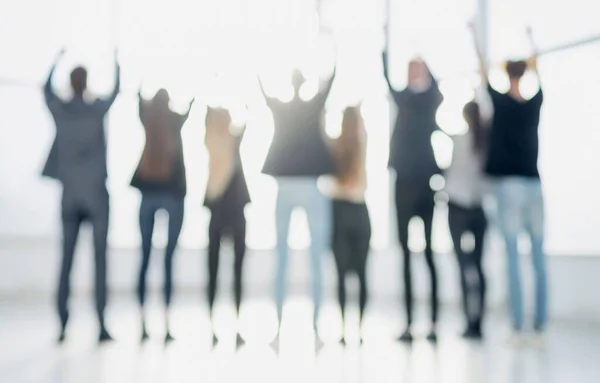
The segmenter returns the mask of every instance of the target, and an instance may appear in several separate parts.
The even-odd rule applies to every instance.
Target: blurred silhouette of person
[[[226,109],[212,108],[207,106],[205,143],[209,156],[209,173],[204,205],[211,211],[211,219],[209,225],[209,246],[208,263],[209,277],[208,298],[211,320],[214,320],[213,315],[214,302],[216,294],[221,242],[222,237],[231,235],[234,246],[234,286],[236,313],[239,320],[242,295],[242,270],[246,247],[246,221],[243,208],[251,201],[241,161],[240,148],[245,128],[237,135],[232,132],[231,119],[230,113]],[[236,336],[237,348],[244,344],[243,339],[238,332]],[[213,345],[219,342],[213,331]]]
[[[411,263],[411,252],[409,246],[408,229],[410,220],[417,215],[423,220],[426,245],[424,253],[429,271],[431,286],[431,313],[432,327],[427,339],[434,342],[437,340],[436,329],[438,314],[438,298],[437,277],[432,248],[432,226],[435,204],[433,191],[430,186],[431,176],[442,173],[436,162],[431,141],[432,133],[439,129],[436,119],[436,113],[443,99],[437,83],[425,62],[418,58],[410,61],[408,69],[408,86],[402,90],[395,90],[390,81],[389,77],[387,52],[383,51],[383,65],[385,78],[398,110],[394,131],[391,140],[389,167],[393,168],[396,174],[395,197],[399,241],[403,250],[404,276],[404,287],[407,323],[406,331],[399,337],[399,341],[412,342],[413,338],[411,330],[413,319],[413,301]]]
[[[275,348],[279,348],[279,334],[282,318],[287,279],[289,222],[294,208],[301,207],[306,211],[311,239],[310,253],[313,303],[314,303],[313,326],[315,333],[315,348],[320,348],[322,344],[318,334],[318,319],[322,298],[322,257],[326,253],[331,242],[331,202],[318,188],[318,177],[335,173],[335,164],[326,142],[325,134],[321,121],[327,99],[335,77],[335,67],[331,78],[321,86],[316,96],[307,101],[301,99],[299,93],[305,79],[300,71],[295,70],[292,75],[292,83],[294,90],[294,98],[289,102],[282,102],[267,95],[261,84],[261,89],[274,120],[274,136],[266,158],[262,172],[275,178],[278,185],[278,192],[276,204],[277,255],[276,287],[276,301],[278,320],[278,332],[273,344]]]
[[[347,274],[352,271],[356,273],[360,284],[359,303],[359,325],[361,330],[368,297],[366,266],[370,247],[371,231],[370,217],[365,200],[365,191],[367,186],[366,173],[366,143],[367,138],[359,107],[349,107],[344,110],[341,135],[336,139],[331,140],[331,145],[337,168],[333,192],[333,250],[338,276],[338,296],[344,329],[341,343],[346,344],[345,329],[346,290],[345,281]],[[362,344],[362,332],[360,340]]]
[[[484,168],[487,133],[482,123],[479,105],[475,102],[468,102],[463,109],[463,115],[468,127],[467,134],[453,136],[454,145],[452,163],[446,174],[446,185],[445,189],[449,197],[449,226],[460,271],[460,277],[463,300],[463,306],[467,325],[463,334],[464,338],[478,339],[482,337],[481,327],[485,309],[486,282],[482,267],[485,234],[487,226],[487,219],[482,204],[487,191]],[[462,243],[464,235],[469,233],[474,237],[474,244],[472,250],[465,250]]]
[[[531,242],[531,249],[536,291],[535,300],[534,336],[532,340],[537,344],[543,343],[543,334],[547,320],[547,282],[546,259],[544,251],[544,200],[537,162],[539,149],[538,131],[540,119],[540,113],[544,97],[541,87],[529,101],[522,96],[520,84],[524,74],[529,68],[539,78],[536,53],[528,61],[508,61],[505,68],[510,81],[510,88],[507,94],[498,93],[489,83],[487,66],[476,40],[475,44],[479,55],[482,80],[490,94],[494,111],[485,170],[493,180],[494,193],[496,198],[499,224],[505,243],[508,260],[509,292],[510,297],[514,335],[511,340],[515,346],[521,346],[524,340],[522,336],[524,323],[523,302],[519,264],[518,237],[523,232],[527,233]]]
[[[106,253],[109,218],[109,196],[106,186],[107,172],[106,141],[104,127],[104,118],[119,93],[120,83],[120,69],[115,57],[115,69],[116,79],[114,88],[109,98],[87,102],[84,98],[87,87],[87,70],[81,66],[72,70],[70,79],[73,95],[71,100],[64,102],[53,92],[52,80],[58,60],[65,53],[62,49],[51,69],[44,90],[45,101],[53,117],[56,127],[56,135],[43,171],[43,175],[57,180],[63,185],[61,210],[62,220],[62,263],[59,282],[57,303],[61,327],[59,342],[64,341],[66,328],[69,318],[68,301],[70,293],[70,276],[79,230],[82,223],[88,221],[93,226],[93,236],[95,260],[95,289],[96,307],[99,323],[99,342],[103,342],[112,340],[105,324],[105,310],[107,299]]]
[[[181,134],[182,128],[187,120],[194,101],[191,101],[187,113],[182,116],[170,109],[170,97],[166,89],[160,89],[151,100],[144,100],[139,92],[139,116],[144,128],[146,141],[139,164],[132,178],[131,185],[140,190],[142,196],[139,215],[139,222],[142,241],[142,255],[137,290],[141,310],[142,328],[142,341],[147,339],[145,303],[146,299],[146,279],[152,247],[152,242],[156,213],[161,209],[169,214],[168,237],[164,261],[164,293],[166,333],[165,342],[173,341],[169,326],[169,310],[172,296],[173,260],[184,217],[184,202],[187,189],[185,167]]]

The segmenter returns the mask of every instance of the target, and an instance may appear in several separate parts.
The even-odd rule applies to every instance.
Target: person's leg
[[[218,273],[220,254],[221,240],[224,228],[222,222],[223,219],[218,208],[217,209],[213,208],[211,211],[211,217],[208,230],[209,241],[208,248],[208,287],[207,291],[208,297],[209,314],[211,319],[211,325],[213,328],[213,345],[219,342],[214,333],[213,312],[218,282]]]
[[[234,218],[233,230],[234,250],[235,255],[234,266],[234,288],[235,300],[236,314],[238,321],[240,316],[241,303],[243,295],[243,266],[246,250],[246,221],[243,210],[237,214],[238,216]],[[240,347],[244,342],[239,333],[237,333],[236,340],[237,347]]]
[[[412,341],[411,327],[412,324],[413,302],[411,270],[411,253],[408,244],[409,243],[408,232],[409,224],[415,208],[414,195],[409,185],[396,181],[395,200],[397,220],[398,237],[403,253],[403,273],[404,291],[406,318],[406,331],[400,336],[399,340],[408,342]]]
[[[146,330],[145,315],[146,280],[152,247],[152,241],[155,219],[156,207],[152,196],[146,195],[143,194],[139,213],[139,221],[142,244],[142,257],[139,272],[137,288],[137,294],[140,307],[142,322],[142,340],[148,339],[148,334]]]
[[[164,280],[165,317],[166,329],[166,334],[165,341],[169,341],[173,338],[170,333],[169,318],[169,309],[172,301],[173,279],[173,262],[175,251],[177,246],[183,223],[185,206],[183,197],[168,195],[164,195],[164,205],[169,215],[168,236],[167,246],[165,251],[164,268],[165,275]]]
[[[358,220],[360,229],[356,236],[356,246],[355,250],[356,266],[356,270],[360,285],[359,306],[359,329],[361,332],[361,343],[362,341],[362,326],[365,310],[367,305],[368,297],[367,268],[367,261],[369,253],[372,230],[367,205],[365,204],[359,206],[359,215]]]
[[[112,340],[110,336],[106,330],[104,316],[107,299],[107,241],[109,221],[109,198],[107,189],[103,188],[99,193],[98,197],[94,203],[95,206],[91,207],[90,217],[92,221],[94,242],[95,262],[95,283],[96,305],[100,328],[100,341]]]
[[[80,227],[82,220],[81,214],[76,209],[65,202],[63,196],[62,219],[62,260],[57,295],[57,306],[61,328],[59,339],[61,343],[65,338],[65,332],[69,317],[68,305],[68,301],[70,293],[70,276],[73,263],[74,255]]]
[[[286,293],[287,277],[287,269],[289,253],[287,239],[288,241],[290,220],[295,203],[296,192],[294,184],[289,184],[287,180],[278,180],[278,193],[276,203],[276,229],[277,243],[276,247],[277,255],[277,259],[275,287],[275,299],[277,312],[278,326],[278,335],[282,322],[284,301]]]
[[[526,227],[531,240],[532,257],[535,280],[536,293],[535,298],[536,305],[534,323],[535,330],[538,332],[543,332],[547,321],[547,278],[546,259],[544,249],[544,199],[541,184],[539,180],[531,180],[528,189],[528,197],[527,223]]]
[[[434,198],[434,194],[429,187],[429,185],[426,185],[423,196],[424,200],[419,213],[420,217],[423,219],[426,245],[424,253],[430,276],[430,280],[431,290],[430,294],[432,328],[428,336],[428,340],[433,341],[437,341],[436,327],[438,316],[439,301],[438,296],[437,274],[433,256],[432,243],[432,230],[435,205]]]
[[[523,303],[521,282],[519,266],[518,241],[518,237],[523,225],[523,210],[526,203],[525,192],[522,184],[519,179],[510,178],[497,181],[495,187],[495,193],[497,201],[498,211],[498,221],[505,243],[507,255],[509,292],[510,298],[513,327],[518,336],[523,328]]]
[[[349,245],[350,245],[344,213],[344,202],[333,200],[333,237],[332,246],[336,267],[338,279],[338,298],[342,321],[342,343],[345,343],[345,319],[346,293],[345,280],[347,268],[347,259],[350,250]]]
[[[322,259],[330,248],[331,244],[332,209],[331,200],[320,192],[317,186],[317,180],[311,180],[312,195],[305,207],[306,211],[311,239],[310,253],[311,259],[311,280],[313,301],[314,305],[313,318],[313,327],[317,334],[318,321],[322,299]]]
[[[485,275],[483,271],[483,255],[485,247],[485,237],[487,226],[487,219],[484,211],[481,207],[473,211],[471,230],[474,236],[475,243],[471,259],[472,259],[478,278],[478,305],[475,317],[475,329],[478,336],[481,336],[481,328],[485,311],[485,301],[487,285]]]
[[[448,216],[449,228],[453,243],[459,269],[463,303],[463,309],[467,324],[467,329],[464,335],[467,335],[473,326],[473,320],[470,314],[469,305],[469,291],[467,279],[467,274],[469,267],[469,263],[468,261],[469,255],[464,252],[462,246],[462,239],[467,229],[466,214],[464,209],[450,203],[448,206]]]

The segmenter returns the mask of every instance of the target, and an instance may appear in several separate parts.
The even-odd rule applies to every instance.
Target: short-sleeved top
[[[274,99],[266,99],[271,110],[274,122],[274,136],[262,169],[262,173],[276,177],[317,177],[328,174],[334,174],[336,169],[333,158],[327,146],[321,121],[325,104],[333,79],[331,79],[324,90],[318,93],[313,99],[306,101],[295,99],[287,104]]]
[[[437,110],[443,101],[443,97],[434,79],[431,86],[425,92],[416,92],[408,88],[401,91],[393,91],[394,100],[398,108],[398,112],[391,140],[389,163],[389,167],[395,170],[398,179],[409,181],[422,181],[427,182],[433,175],[442,173],[435,158],[431,140],[432,133],[439,129],[436,119]]]
[[[182,197],[186,195],[187,188],[185,167],[181,134],[181,130],[187,118],[169,110],[161,112],[155,109],[150,102],[140,101],[140,116],[146,135],[146,141],[139,164],[132,178],[131,185],[143,192],[163,192],[172,193]]]
[[[539,178],[539,174],[537,162],[539,149],[538,130],[540,119],[540,112],[543,101],[543,93],[541,89],[532,99],[524,101],[518,101],[509,95],[497,92],[492,86],[488,84],[488,89],[494,108],[494,115],[491,129],[488,153],[485,170],[491,177],[503,177],[516,176],[532,178]]]

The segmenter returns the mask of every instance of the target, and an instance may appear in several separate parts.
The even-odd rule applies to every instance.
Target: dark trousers
[[[481,207],[473,208],[464,208],[449,202],[449,226],[460,270],[460,276],[463,299],[463,307],[466,319],[469,326],[479,327],[483,318],[485,307],[486,282],[482,267],[482,263],[485,233],[487,226],[487,220],[484,212]],[[472,251],[464,251],[462,244],[463,236],[467,233],[471,233],[474,238],[474,245]]]
[[[342,200],[333,200],[333,249],[338,275],[338,297],[343,319],[345,317],[346,295],[345,279],[348,273],[354,271],[359,279],[360,289],[359,301],[360,315],[361,320],[367,303],[368,293],[366,270],[367,259],[370,247],[371,231],[370,217],[365,203],[354,203]]]
[[[209,307],[211,312],[213,308],[217,289],[217,281],[219,264],[221,241],[222,237],[230,234],[233,240],[235,257],[234,264],[234,289],[236,310],[239,315],[243,291],[242,280],[242,272],[243,264],[246,248],[246,220],[242,209],[235,209],[238,211],[228,211],[228,209],[214,208],[211,211],[211,219],[209,225],[209,234],[208,265],[209,275],[208,298]]]
[[[171,302],[173,281],[173,260],[174,254],[183,223],[184,211],[184,197],[173,193],[165,192],[144,192],[142,195],[142,201],[140,207],[139,221],[142,240],[142,258],[139,275],[137,290],[139,302],[142,307],[145,303],[147,270],[149,265],[155,220],[155,215],[159,210],[163,209],[169,214],[168,237],[168,242],[165,250],[164,265],[164,301],[167,308]]]
[[[432,243],[432,227],[435,204],[434,199],[434,193],[431,189],[428,182],[424,181],[413,181],[397,180],[395,193],[398,233],[399,242],[403,251],[403,271],[406,315],[407,319],[407,325],[410,326],[413,320],[413,297],[411,265],[411,252],[408,245],[409,241],[408,234],[409,221],[415,216],[419,217],[423,220],[424,226],[426,245],[424,253],[429,271],[431,286],[431,295],[430,299],[431,307],[431,318],[434,325],[437,321],[439,301],[438,300],[437,275],[433,258]]]
[[[105,187],[101,187],[84,197],[80,197],[70,194],[67,190],[63,191],[62,204],[62,261],[57,298],[57,306],[62,328],[66,327],[69,318],[68,303],[70,292],[70,277],[79,230],[83,222],[90,222],[93,229],[93,234],[95,265],[95,291],[96,309],[99,321],[100,327],[104,329],[104,314],[107,298],[107,278],[106,274],[107,264],[106,254],[109,217],[109,196]]]

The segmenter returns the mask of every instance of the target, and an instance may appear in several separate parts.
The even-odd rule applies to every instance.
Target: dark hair
[[[471,101],[464,106],[463,111],[463,116],[468,126],[470,131],[473,135],[473,148],[477,153],[481,154],[484,152],[486,145],[486,132],[481,120],[480,107],[475,101]]]
[[[527,64],[524,60],[520,60],[518,61],[508,61],[505,66],[506,71],[510,79],[519,79],[524,75],[526,70],[527,70]]]
[[[363,128],[363,121],[359,107],[348,107],[344,110],[342,122],[342,131],[334,146],[334,156],[336,161],[338,172],[338,176],[344,177],[354,169],[356,161],[360,161],[361,137],[361,131]]]
[[[83,67],[80,66],[73,69],[70,74],[71,86],[73,90],[76,94],[82,94],[86,90],[87,86],[87,70]]]

